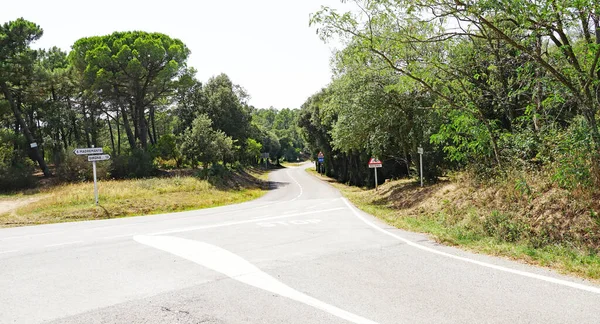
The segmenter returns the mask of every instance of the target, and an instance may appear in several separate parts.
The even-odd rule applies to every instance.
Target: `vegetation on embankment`
[[[173,212],[213,207],[243,202],[257,198],[266,193],[268,186],[266,179],[268,173],[254,169],[251,173],[240,171],[227,171],[223,174],[210,177],[200,177],[193,175],[182,175],[142,179],[122,180],[109,180],[99,182],[100,206],[95,206],[93,202],[93,184],[89,182],[59,185],[34,192],[15,194],[12,199],[29,198],[32,202],[13,210],[0,214],[0,227],[8,227],[100,219]],[[12,196],[3,196],[2,200],[9,200]]]
[[[501,182],[483,183],[463,173],[451,179],[421,188],[418,184],[411,180],[388,181],[380,186],[378,191],[345,185],[318,174],[313,170],[308,170],[316,176],[329,182],[341,192],[360,209],[381,219],[393,226],[411,231],[427,233],[438,242],[459,246],[477,252],[501,256],[556,269],[562,272],[596,280],[600,279],[600,198],[597,192],[563,190],[545,180],[544,174],[514,175]]]

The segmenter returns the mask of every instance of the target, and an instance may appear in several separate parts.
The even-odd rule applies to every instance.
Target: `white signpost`
[[[419,147],[418,149],[418,153],[420,156],[420,177],[421,187],[423,187],[423,154],[424,152],[422,147]]]
[[[376,191],[378,189],[377,172],[377,168],[381,168],[382,166],[382,162],[376,158],[371,158],[368,164],[369,168],[373,168],[375,173],[374,172],[375,178],[375,187]]]
[[[85,155],[98,154],[102,154],[103,152],[103,148],[95,148],[91,147],[93,148],[77,148],[73,150],[73,153],[77,155]]]
[[[93,168],[94,188],[95,204],[98,205],[99,203],[99,198],[98,191],[97,180],[96,161],[103,161],[110,160],[110,155],[106,154],[102,154],[104,149],[98,148],[91,147],[93,148],[77,148],[72,152],[77,155],[87,155],[88,162],[92,162]],[[93,155],[98,154],[100,155]]]

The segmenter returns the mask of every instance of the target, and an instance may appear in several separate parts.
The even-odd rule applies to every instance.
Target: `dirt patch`
[[[36,202],[46,197],[42,197],[38,196],[38,197],[21,198],[13,199],[4,199],[0,200],[0,214],[2,214],[14,211],[18,208],[25,206],[31,203]]]

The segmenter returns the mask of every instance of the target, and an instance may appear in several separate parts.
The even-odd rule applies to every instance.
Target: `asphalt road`
[[[0,323],[394,323],[600,323],[600,287],[585,281],[503,259],[474,254],[436,244],[422,235],[394,229],[355,209],[333,188],[308,174],[301,167],[274,171],[270,177],[278,186],[261,199],[247,203],[198,211],[119,219],[27,227],[0,230]]]

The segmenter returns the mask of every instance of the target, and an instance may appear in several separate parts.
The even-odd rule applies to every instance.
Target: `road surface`
[[[370,323],[600,323],[600,287],[578,279],[559,275],[551,271],[497,258],[468,253],[455,248],[437,245],[422,235],[394,229],[355,209],[335,189],[306,173],[304,167],[277,170],[270,176],[277,188],[258,200],[242,204],[204,210],[151,216],[6,229],[0,231],[0,323]]]

